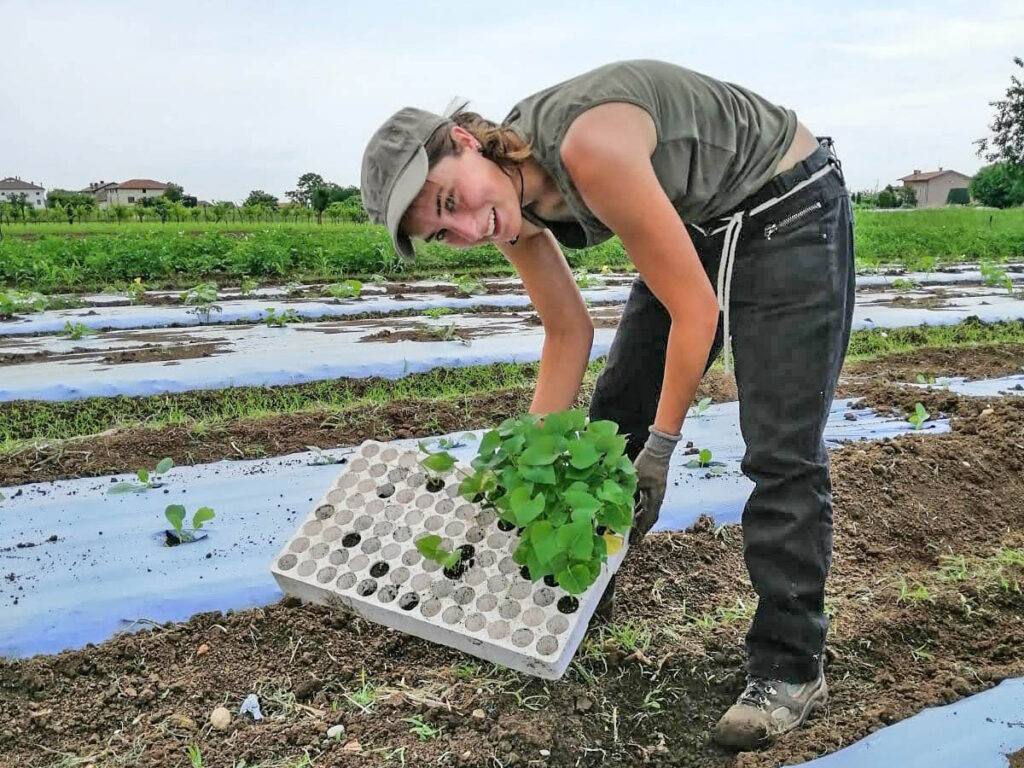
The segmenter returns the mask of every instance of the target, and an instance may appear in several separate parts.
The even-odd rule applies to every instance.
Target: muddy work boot
[[[819,672],[819,676],[815,680],[805,683],[789,683],[757,677],[748,676],[746,688],[732,707],[720,719],[714,731],[714,738],[720,745],[745,750],[762,746],[776,737],[800,726],[812,712],[823,707],[829,695],[823,672]]]

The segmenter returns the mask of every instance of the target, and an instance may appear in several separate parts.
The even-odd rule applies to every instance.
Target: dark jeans
[[[829,162],[836,165],[836,171],[819,178],[785,200],[744,222],[735,256],[730,319],[742,434],[747,445],[741,469],[756,484],[742,515],[745,561],[759,602],[747,640],[749,674],[801,683],[816,678],[829,622],[824,613],[824,588],[832,553],[832,499],[828,457],[822,435],[849,339],[855,288],[852,210],[837,162],[825,143],[807,159],[769,182],[739,206],[746,212],[768,199],[782,195]],[[661,388],[670,316],[641,278],[635,280],[605,366],[597,382],[589,417],[615,420],[628,437],[629,456],[636,458],[654,419]],[[712,234],[717,224],[687,228],[711,282],[715,286],[724,233]],[[721,321],[708,364],[722,351]]]

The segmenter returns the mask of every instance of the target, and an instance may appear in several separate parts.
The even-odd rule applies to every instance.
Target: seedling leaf
[[[430,455],[421,461],[422,466],[433,472],[439,474],[449,471],[455,465],[455,459],[448,453],[443,451]]]
[[[215,513],[211,508],[203,506],[199,508],[196,512],[193,517],[192,525],[193,529],[197,530],[201,529],[204,523],[215,518]]]
[[[155,474],[162,474],[166,472],[174,466],[174,462],[172,458],[166,457],[159,462],[154,470]]]
[[[184,506],[179,504],[173,504],[167,506],[165,510],[165,516],[172,526],[180,539],[182,527],[186,512]]]

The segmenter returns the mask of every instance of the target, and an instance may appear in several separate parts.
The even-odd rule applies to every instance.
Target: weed
[[[901,604],[909,602],[916,603],[927,602],[934,603],[934,599],[926,586],[922,583],[918,582],[916,587],[911,590],[904,576],[901,575],[898,585],[900,593],[896,601]]]
[[[166,457],[159,461],[153,471],[144,468],[137,470],[136,475],[140,483],[120,482],[110,486],[107,493],[143,492],[160,486],[155,480],[155,476],[165,473],[175,465],[172,458]]]
[[[631,620],[621,623],[614,623],[604,628],[619,648],[626,652],[645,651],[649,648],[651,640],[651,631],[642,621]]]
[[[8,290],[0,294],[0,319],[9,318],[20,312],[42,312],[48,308],[50,301],[44,296],[37,292],[31,292]]]
[[[435,728],[423,720],[422,715],[416,715],[409,718],[403,718],[404,721],[412,724],[409,732],[417,736],[420,741],[426,741],[435,739],[439,737],[443,731],[443,726]]]
[[[138,304],[146,294],[147,288],[140,278],[136,277],[127,287],[125,291],[127,297],[132,305]]]
[[[587,289],[601,287],[605,286],[605,281],[598,277],[590,275],[584,266],[574,272],[575,282],[580,289]]]
[[[380,693],[375,685],[371,682],[367,682],[365,668],[362,668],[360,676],[360,686],[355,692],[344,694],[346,700],[365,714],[371,713],[373,705],[380,697]]]
[[[912,290],[920,287],[920,284],[915,280],[911,278],[898,278],[893,281],[892,286],[897,291],[902,292]]]
[[[94,330],[88,327],[83,323],[78,322],[72,323],[70,320],[65,322],[64,328],[61,335],[66,336],[73,340],[79,340],[88,335],[92,335],[96,333]]]
[[[933,375],[927,375],[920,373],[916,376],[917,383],[928,386],[934,386],[936,382],[936,377]]]
[[[911,654],[916,661],[930,661],[934,659],[934,655],[926,649],[926,645],[922,643],[922,645],[911,650]]]
[[[1000,286],[1005,287],[1009,294],[1013,295],[1013,288],[1012,277],[1008,275],[1004,267],[993,262],[981,261],[980,266],[983,283],[988,286]]]
[[[203,761],[201,749],[198,745],[186,745],[186,753],[193,768],[203,768]]]
[[[940,557],[940,565],[939,578],[944,581],[962,582],[967,580],[969,573],[964,555],[957,555],[945,554]]]
[[[243,275],[240,284],[240,294],[244,297],[249,297],[258,289],[259,285],[257,281],[247,276]]]
[[[920,401],[915,404],[915,412],[909,416],[907,420],[914,426],[915,430],[920,430],[923,428],[923,424],[929,419],[930,415]]]

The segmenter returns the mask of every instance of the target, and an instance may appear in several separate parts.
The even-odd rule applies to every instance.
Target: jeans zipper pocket
[[[765,240],[770,240],[773,235],[780,229],[784,228],[800,220],[812,212],[822,208],[822,203],[819,201],[787,217],[776,223],[771,223],[765,226],[764,231],[764,236]]]

